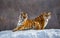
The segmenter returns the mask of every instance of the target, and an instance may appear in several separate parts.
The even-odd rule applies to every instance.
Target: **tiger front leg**
[[[22,25],[20,26],[19,26],[14,29],[13,28],[13,32],[21,30],[25,29],[24,28],[24,26]]]
[[[13,29],[13,33],[14,32],[18,30],[18,27],[17,27]]]

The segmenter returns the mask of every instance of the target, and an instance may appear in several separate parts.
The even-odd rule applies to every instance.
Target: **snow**
[[[44,30],[32,30],[20,31],[12,32],[12,30],[0,31],[0,38],[60,38],[60,29],[46,29]]]

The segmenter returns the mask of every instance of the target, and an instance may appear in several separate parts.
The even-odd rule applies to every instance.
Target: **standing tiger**
[[[14,31],[23,30],[32,29],[37,30],[41,30],[45,28],[48,22],[51,17],[51,12],[47,12],[49,13],[45,12],[41,14],[39,14],[41,15],[33,19],[25,19],[27,20],[24,19],[23,23],[19,26],[18,26],[14,29],[12,30]],[[27,13],[21,13],[23,14],[22,17],[23,18],[28,18],[26,17]]]

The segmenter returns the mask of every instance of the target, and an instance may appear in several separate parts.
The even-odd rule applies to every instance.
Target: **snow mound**
[[[60,29],[47,29],[43,30],[33,30],[21,31],[12,32],[11,30],[1,31],[0,34],[0,38],[60,38]]]

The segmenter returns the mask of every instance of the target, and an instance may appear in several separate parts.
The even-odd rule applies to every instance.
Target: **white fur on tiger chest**
[[[46,19],[44,25],[45,28],[48,23],[48,19]]]
[[[17,26],[23,25],[22,24],[23,20],[19,20],[17,24]]]
[[[23,19],[22,18],[20,19],[19,20],[17,24],[17,26],[19,26],[23,24],[23,22],[27,20],[27,18]]]

